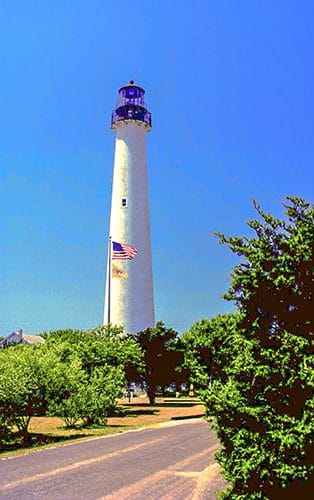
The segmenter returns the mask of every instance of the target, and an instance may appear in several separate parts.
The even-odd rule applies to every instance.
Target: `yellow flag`
[[[112,277],[115,278],[123,278],[127,279],[128,278],[128,274],[125,272],[123,268],[119,266],[114,263],[112,265]]]

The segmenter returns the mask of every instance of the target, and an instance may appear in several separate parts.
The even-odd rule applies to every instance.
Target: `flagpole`
[[[108,242],[108,291],[108,325],[111,321],[111,288],[112,268],[112,239],[110,235]]]

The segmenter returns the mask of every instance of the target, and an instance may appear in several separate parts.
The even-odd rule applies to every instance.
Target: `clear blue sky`
[[[230,270],[238,260],[209,233],[214,230],[230,234],[247,234],[246,221],[254,216],[251,200],[256,198],[265,209],[279,216],[282,212],[281,202],[287,194],[300,195],[313,202],[314,127],[313,122],[314,38],[313,31],[314,3],[310,0],[195,0],[151,1],[75,0],[0,0],[1,103],[0,158],[0,335],[6,335],[19,326],[29,333],[68,327],[85,329],[101,323],[102,317],[114,143],[114,136],[110,129],[110,115],[116,101],[117,89],[131,78],[146,89],[146,100],[153,115],[153,129],[148,138],[148,158],[156,317],[182,333],[196,320],[234,309],[233,305],[220,298],[228,287]]]

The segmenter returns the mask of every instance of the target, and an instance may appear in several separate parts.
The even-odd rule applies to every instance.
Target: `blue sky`
[[[220,298],[228,287],[230,271],[238,260],[209,233],[216,230],[229,234],[249,234],[246,221],[254,216],[251,200],[256,198],[264,209],[276,215],[282,215],[281,203],[286,195],[295,194],[313,202],[314,123],[313,118],[314,37],[313,32],[314,3],[309,0],[168,1],[56,0],[1,0],[0,5],[1,111],[0,130],[0,336],[22,327],[28,333],[68,327],[85,329],[101,323],[102,318],[114,143],[114,136],[110,129],[110,116],[116,101],[117,89],[131,78],[146,89],[146,100],[153,117],[153,129],[148,138],[148,159],[156,318],[182,332],[197,320],[234,309],[233,305]]]

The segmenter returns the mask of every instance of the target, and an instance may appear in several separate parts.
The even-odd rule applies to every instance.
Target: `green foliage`
[[[51,332],[46,341],[46,346],[54,346],[58,351],[62,361],[66,361],[75,352],[82,362],[82,368],[89,373],[97,366],[102,367],[107,365],[114,366],[123,366],[126,371],[129,366],[138,366],[142,358],[142,353],[140,348],[133,337],[120,336],[121,329],[117,328],[115,333],[112,326],[109,333],[107,328],[101,326],[87,332],[75,330],[66,330]]]
[[[133,338],[121,337],[121,329],[99,327],[91,331],[64,330],[47,333],[45,344],[33,346],[17,346],[13,349],[0,350],[0,437],[2,442],[6,442],[12,437],[12,433],[17,427],[19,435],[25,443],[29,440],[28,426],[32,416],[50,414],[62,417],[67,426],[84,425],[105,425],[108,415],[114,411],[117,397],[121,395],[126,379],[126,373],[129,368],[141,364],[142,352]]]
[[[60,393],[62,388],[62,367],[58,361],[58,356],[44,347],[43,345],[37,346],[24,346],[20,345],[12,349],[4,350],[0,352],[0,412],[2,416],[2,427],[9,431],[12,427],[16,427],[23,441],[27,442],[29,438],[28,427],[31,417],[35,415],[43,415],[46,411],[48,407],[49,401],[56,393]]]
[[[135,339],[138,344],[141,348],[143,352],[143,366],[140,372],[138,372],[138,378],[146,387],[148,396],[152,405],[155,401],[157,385],[164,386],[174,382],[180,383],[186,380],[186,375],[184,371],[179,371],[179,367],[182,363],[183,357],[182,347],[179,340],[177,332],[170,328],[166,328],[160,320],[154,328],[149,328],[136,334]]]
[[[190,372],[190,380],[197,390],[206,388],[211,380],[218,377],[225,380],[228,375],[228,362],[233,359],[238,351],[238,344],[242,342],[242,338],[238,333],[238,325],[240,317],[239,313],[230,313],[219,315],[211,319],[206,319],[196,322],[190,329],[181,336],[181,340],[184,346],[184,365]]]
[[[314,208],[300,198],[289,197],[285,206],[288,221],[280,220],[264,212],[255,204],[256,209],[262,220],[249,221],[249,226],[256,232],[256,237],[226,237],[219,233],[220,242],[228,244],[232,251],[245,259],[233,269],[231,286],[226,296],[227,300],[235,300],[240,312],[238,331],[233,338],[232,358],[216,357],[222,375],[204,395],[208,416],[214,416],[215,426],[223,446],[218,458],[232,487],[221,497],[227,499],[282,499],[309,498],[313,493],[314,450],[313,421],[313,387],[314,383],[312,306],[313,284],[313,264]]]
[[[50,412],[54,415],[60,416],[68,427],[74,427],[78,425],[88,426],[89,425],[105,425],[107,420],[108,413],[116,407],[116,398],[120,395],[125,381],[122,367],[113,367],[107,366],[105,370],[96,366],[89,375],[80,368],[76,371],[73,363],[69,368],[67,375],[66,386],[68,392],[66,398],[55,398],[50,405]]]
[[[66,364],[77,358],[81,372],[77,378],[74,372],[68,380],[68,396],[65,401],[56,401],[52,411],[63,418],[67,426],[74,426],[82,422],[84,426],[94,424],[101,425],[105,423],[108,415],[112,414],[116,406],[116,398],[121,395],[126,381],[126,376],[130,367],[140,366],[142,352],[133,338],[121,336],[122,330],[118,328],[101,326],[87,332],[67,330],[50,333],[46,341],[46,345],[58,353],[61,362]],[[72,374],[69,369],[68,377]]]

